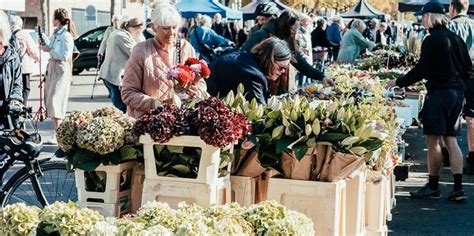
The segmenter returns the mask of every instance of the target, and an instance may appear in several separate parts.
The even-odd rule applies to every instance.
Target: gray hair
[[[0,43],[1,41],[3,45],[8,46],[9,46],[9,41],[11,37],[12,34],[8,18],[7,14],[4,11],[0,10]]]
[[[10,16],[10,20],[11,28],[12,31],[18,30],[23,28],[23,21],[20,16],[14,15],[16,16]]]
[[[152,14],[152,23],[157,26],[177,26],[181,25],[182,21],[182,19],[181,15],[178,11],[175,6],[171,4],[167,1],[161,1],[163,2],[158,2],[155,6],[155,8]]]
[[[429,29],[437,26],[447,26],[449,22],[449,18],[446,14],[434,13],[426,13],[424,14],[428,14],[428,19],[426,27]]]
[[[199,26],[211,27],[212,25],[212,21],[211,17],[207,16],[208,15],[203,15],[199,23]]]
[[[357,30],[362,33],[366,29],[366,25],[363,21],[359,19],[356,19],[352,22],[351,27],[352,28],[353,28]]]

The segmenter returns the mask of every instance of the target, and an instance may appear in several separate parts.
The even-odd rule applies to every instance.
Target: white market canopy
[[[0,0],[0,10],[14,11],[23,12],[25,11],[25,0]]]
[[[223,18],[232,19],[242,19],[242,12],[229,8],[214,0],[182,0],[175,5],[180,11],[184,18],[193,18],[198,13],[208,15],[212,17],[214,14],[219,13],[221,14]]]
[[[369,4],[368,4],[366,0],[360,0],[354,7],[343,13],[339,15],[344,18],[348,18],[369,19],[376,18],[380,19],[384,18],[385,14],[382,12],[376,9]]]

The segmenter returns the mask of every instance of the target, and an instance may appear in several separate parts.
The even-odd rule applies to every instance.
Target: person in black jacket
[[[287,42],[292,52],[292,57],[291,64],[303,75],[315,80],[320,80],[324,83],[333,85],[333,81],[311,65],[306,60],[301,52],[295,49],[295,36],[296,32],[299,27],[299,17],[292,11],[284,11],[279,17],[278,19],[272,19],[263,26],[260,30],[249,36],[249,37],[240,50],[243,51],[250,51],[255,45],[272,36],[275,36]],[[287,90],[281,92],[287,92],[289,88],[284,88]]]
[[[23,100],[22,89],[23,91],[22,80],[21,63],[19,57],[15,49],[10,45],[11,34],[12,35],[7,15],[2,11],[0,11],[0,82],[0,125],[2,130],[7,127],[6,116],[6,109],[9,104],[21,104]]]
[[[236,91],[239,84],[243,85],[245,89],[245,95],[248,100],[255,98],[259,104],[265,104],[270,95],[268,81],[272,81],[277,80],[280,75],[282,75],[289,66],[291,57],[291,52],[286,42],[275,37],[270,37],[256,46],[249,52],[235,52],[222,56],[210,64],[210,68],[212,72],[210,77],[207,81],[208,92],[212,96],[225,96],[231,91]]]
[[[448,200],[461,202],[467,199],[462,187],[463,156],[456,139],[460,132],[460,117],[463,105],[465,81],[471,77],[472,65],[467,46],[461,38],[446,28],[449,21],[442,4],[438,2],[427,2],[417,14],[421,15],[424,26],[428,29],[430,34],[425,38],[422,44],[420,59],[414,68],[403,77],[395,81],[389,81],[388,86],[396,85],[400,87],[405,87],[413,84],[423,79],[427,80],[426,86],[427,92],[420,118],[423,124],[423,131],[426,136],[428,151],[428,161],[429,183],[415,192],[410,193],[413,198],[440,198],[441,194],[438,186],[442,157],[440,143],[443,138],[449,151],[451,169],[454,179],[454,186]]]

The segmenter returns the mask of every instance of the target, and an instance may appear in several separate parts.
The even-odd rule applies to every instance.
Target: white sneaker
[[[54,133],[51,139],[47,140],[46,143],[47,144],[57,145],[58,143],[57,144],[56,134]]]

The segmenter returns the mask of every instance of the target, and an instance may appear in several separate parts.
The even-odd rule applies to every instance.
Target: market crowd
[[[458,201],[466,199],[462,187],[463,157],[457,141],[461,113],[468,123],[469,153],[467,160],[469,173],[474,173],[474,101],[471,73],[474,56],[473,38],[474,24],[466,15],[469,2],[465,0],[452,0],[449,10],[449,17],[442,4],[431,2],[426,4],[418,14],[422,17],[422,24],[405,25],[386,19],[365,21],[357,19],[346,22],[338,15],[329,18],[319,17],[314,11],[304,14],[289,10],[281,11],[274,2],[262,2],[255,10],[256,24],[248,30],[241,21],[228,21],[219,14],[211,16],[198,14],[192,19],[183,19],[176,7],[165,0],[157,3],[150,19],[144,22],[137,18],[113,16],[111,26],[107,28],[97,56],[102,63],[99,75],[109,93],[113,105],[135,119],[163,104],[174,102],[173,91],[174,83],[167,78],[168,71],[178,64],[182,64],[189,58],[200,58],[209,63],[212,73],[208,80],[189,85],[186,93],[192,98],[203,98],[207,96],[223,96],[243,84],[248,99],[256,98],[258,102],[264,104],[271,95],[278,95],[292,91],[315,81],[331,86],[335,83],[323,73],[325,68],[330,63],[352,64],[363,54],[377,47],[404,46],[408,51],[421,54],[420,60],[407,75],[395,81],[390,81],[388,85],[404,87],[425,79],[428,93],[421,116],[428,145],[429,183],[418,191],[411,193],[413,197],[439,198],[439,174],[444,152],[449,158],[454,180],[454,188],[449,198]],[[0,87],[0,106],[4,108],[9,103],[27,103],[32,62],[38,61],[38,51],[29,35],[22,31],[22,18],[13,16],[9,19],[5,13],[0,12]],[[57,128],[65,116],[72,77],[72,61],[76,31],[69,12],[62,8],[57,8],[53,15],[54,32],[48,44],[42,39],[40,49],[50,54],[45,82],[45,97],[46,113]],[[57,144],[54,134],[49,143]],[[5,118],[5,108],[1,109],[1,116]]]

